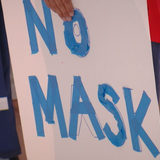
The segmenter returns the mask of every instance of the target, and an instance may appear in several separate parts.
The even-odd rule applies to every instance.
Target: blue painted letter
[[[82,14],[78,9],[75,9],[74,12],[74,16],[70,22],[67,21],[63,23],[65,28],[64,33],[65,41],[68,48],[70,49],[71,53],[76,55],[80,57],[83,57],[87,55],[89,51],[90,47],[90,43],[89,39],[88,30],[85,19]],[[79,30],[77,34],[76,32],[75,29]]]
[[[103,129],[106,134],[108,138],[111,142],[114,145],[118,147],[123,145],[126,139],[126,133],[123,121],[122,120],[120,114],[116,108],[115,104],[119,101],[120,98],[119,97],[112,87],[106,84],[102,84],[104,85],[99,85],[98,93],[98,97],[100,102],[107,110],[113,114],[115,119],[117,120],[117,124],[119,131],[117,135],[114,134],[111,130],[108,124],[106,122],[104,129]],[[105,94],[107,94],[111,96],[114,103],[114,104],[110,101],[107,99],[105,99]]]
[[[45,43],[49,50],[52,55],[55,54],[57,54],[57,51],[56,46],[54,33],[53,26],[50,9],[46,6],[43,0],[41,0],[44,12],[45,21],[46,25],[46,30],[45,28],[39,17],[30,1],[31,0],[23,0],[25,12],[27,24],[30,41],[30,43],[32,54],[37,53],[39,51],[38,48],[37,40],[35,30],[35,26],[36,26]]]
[[[71,110],[71,114],[69,130],[69,137],[70,137],[75,140],[76,140],[77,135],[77,131],[78,115],[81,114],[88,114],[89,117],[93,127],[96,133],[99,140],[104,139],[105,137],[100,126],[96,117],[96,114],[94,109],[91,103],[85,90],[81,81],[81,78],[78,76],[77,78],[75,75],[74,79],[73,90],[72,105]],[[83,101],[84,102],[79,102],[80,96]]]
[[[146,114],[151,100],[150,99],[147,95],[146,92],[143,92],[143,94],[137,110],[134,114],[134,112],[132,100],[131,93],[131,89],[127,88],[123,88],[124,90],[124,94],[127,110],[129,122],[131,135],[132,141],[133,149],[138,152],[141,152],[140,147],[138,136],[140,136],[143,141],[150,151],[155,158],[159,153],[158,149],[157,148],[152,141],[145,131],[142,126],[141,126]]]
[[[54,111],[54,107],[55,105],[58,120],[59,124],[60,131],[61,135],[62,138],[66,138],[68,137],[66,125],[63,112],[60,96],[57,81],[56,76],[54,76],[48,75],[48,85],[47,100],[46,100],[44,95],[37,78],[34,76],[30,76],[29,79],[31,92],[33,105],[34,112],[36,124],[37,131],[37,135],[40,136],[44,136],[43,119],[42,121],[41,107],[43,111],[46,119],[45,120],[50,124],[54,123],[53,119]]]

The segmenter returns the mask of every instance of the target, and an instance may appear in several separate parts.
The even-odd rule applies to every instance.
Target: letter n
[[[50,9],[46,6],[43,0],[41,0],[43,8],[45,21],[46,25],[46,29],[44,26],[38,15],[30,1],[31,0],[23,0],[23,1],[25,12],[27,24],[29,36],[31,49],[32,54],[34,54],[38,52],[39,51],[37,41],[35,29],[35,25],[36,26],[39,32],[47,47],[52,55],[55,54],[57,54],[57,51],[56,46],[54,33],[53,26]]]

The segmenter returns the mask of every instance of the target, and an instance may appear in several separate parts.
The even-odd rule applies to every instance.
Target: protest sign
[[[126,159],[149,160],[159,158],[160,142],[159,110],[156,96],[152,57],[150,45],[146,0],[125,0],[119,1],[113,0],[101,1],[91,0],[73,0],[75,15],[71,22],[64,22],[53,12],[48,9],[43,1],[31,0],[2,0],[5,21],[16,88],[18,99],[27,156],[29,160],[42,160],[46,159],[51,160],[62,160],[66,159],[77,160],[99,159],[122,160]]]

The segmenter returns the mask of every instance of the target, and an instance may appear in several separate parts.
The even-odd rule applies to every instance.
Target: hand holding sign
[[[72,18],[70,18],[74,15],[73,6],[71,0],[44,0],[47,6],[53,10],[55,12],[61,17],[63,21],[71,21]]]

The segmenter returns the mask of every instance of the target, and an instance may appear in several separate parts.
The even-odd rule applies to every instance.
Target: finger
[[[67,11],[65,5],[64,7],[64,2],[63,4],[62,0],[55,0],[55,2],[57,6],[61,12],[64,18],[66,18],[66,20],[70,21],[71,19],[71,17]]]
[[[74,14],[73,4],[72,4],[71,0],[62,0],[67,12],[68,12],[68,14],[72,17]]]
[[[49,7],[50,9],[51,5],[50,2],[48,1],[50,0],[44,0],[44,1],[48,8]]]
[[[55,1],[56,0],[48,0],[49,2],[49,8],[51,8],[54,12],[58,14],[60,18],[62,18],[63,21],[66,21],[66,19],[62,12],[61,13],[61,9],[60,9]],[[47,3],[46,2],[46,4],[47,4]],[[60,4],[60,6],[61,6],[61,5]]]

